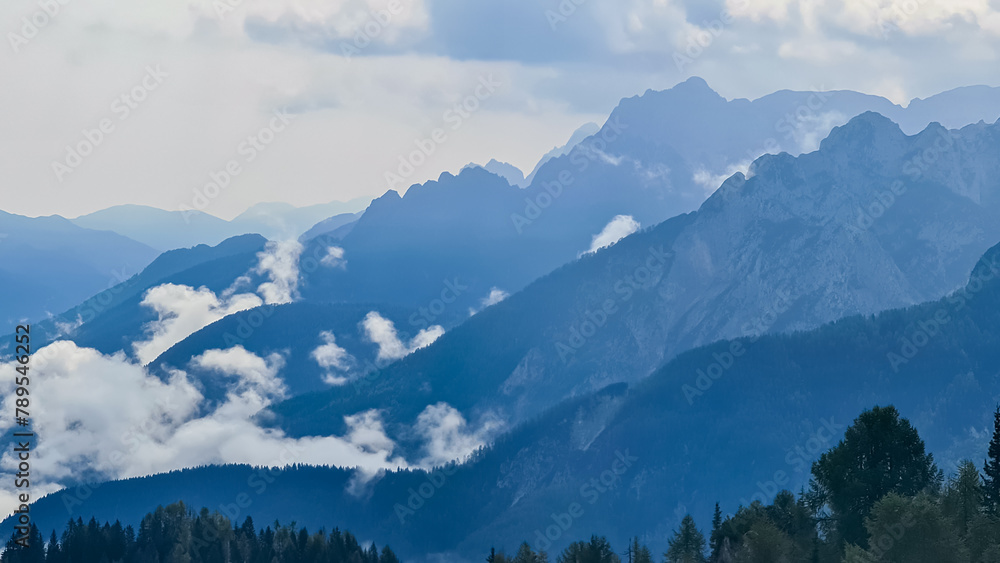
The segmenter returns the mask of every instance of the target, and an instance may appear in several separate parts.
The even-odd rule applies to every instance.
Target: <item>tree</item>
[[[968,560],[965,547],[957,534],[953,523],[943,516],[939,505],[928,494],[921,494],[914,497],[905,497],[891,492],[873,507],[865,523],[870,545],[866,551],[859,548],[848,550],[844,561],[848,563],[878,561],[889,563],[919,563],[923,562],[946,563],[960,563]]]
[[[795,546],[789,536],[768,519],[761,519],[756,521],[745,535],[741,546],[734,560],[739,563],[779,563],[804,560],[799,557],[795,557]]]
[[[527,542],[523,542],[520,546],[513,560],[513,563],[539,563],[540,559],[538,554],[535,553]]]
[[[630,544],[629,551],[629,563],[653,563],[652,556],[650,551],[647,546],[640,544],[638,537],[635,537]]]
[[[620,560],[611,547],[606,537],[593,535],[589,542],[578,541],[571,544],[564,550],[557,559],[557,563],[620,563]]]
[[[720,506],[717,501],[715,505],[712,523],[712,529],[709,540],[711,551],[710,556],[710,560],[714,563],[718,561],[719,551],[721,546],[722,534],[721,536],[722,516]]]
[[[983,489],[978,469],[972,461],[966,460],[960,463],[958,473],[949,479],[942,503],[945,515],[954,521],[961,537],[965,537],[975,516],[979,513],[982,507]]]
[[[867,535],[863,521],[877,502],[890,493],[912,496],[935,485],[938,471],[934,464],[932,455],[926,453],[924,443],[907,419],[901,418],[894,406],[876,407],[860,415],[846,431],[844,439],[812,465],[814,493],[831,509],[836,531],[845,542],[867,547]]]
[[[387,546],[382,548],[380,559],[379,558],[379,563],[400,563],[399,560],[392,550]]]
[[[988,449],[988,456],[984,463],[983,491],[984,503],[988,512],[995,514],[1000,513],[1000,405],[994,413],[994,433]]]
[[[692,517],[688,515],[683,518],[679,528],[668,542],[668,550],[664,555],[668,563],[706,563],[704,554],[706,543],[704,536],[698,529]]]

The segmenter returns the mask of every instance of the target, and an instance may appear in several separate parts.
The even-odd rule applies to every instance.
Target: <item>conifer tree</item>
[[[714,563],[718,560],[718,556],[722,538],[721,532],[722,520],[722,516],[720,506],[717,501],[715,505],[712,523],[712,530],[709,539],[711,550],[710,560]]]
[[[664,555],[668,563],[705,563],[706,559],[704,554],[706,543],[704,536],[698,529],[692,517],[688,515],[683,518],[679,528],[668,542],[668,550]]]
[[[994,433],[988,449],[988,454],[984,464],[983,489],[984,504],[988,512],[995,514],[1000,513],[1000,405],[994,413]]]

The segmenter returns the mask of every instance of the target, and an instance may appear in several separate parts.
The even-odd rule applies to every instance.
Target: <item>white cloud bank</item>
[[[205,286],[197,289],[186,285],[166,284],[152,288],[147,291],[141,304],[157,313],[158,319],[144,325],[146,340],[133,343],[133,351],[142,364],[147,364],[174,345],[203,328],[229,315],[266,304],[282,304],[292,302],[298,298],[299,268],[299,259],[304,247],[295,240],[277,242],[269,242],[263,251],[257,254],[258,263],[251,271],[268,279],[257,287],[258,296],[252,293],[236,293],[236,289],[250,282],[249,276],[241,276],[219,296]]]
[[[493,287],[487,296],[480,300],[480,308],[470,308],[469,311],[471,317],[480,311],[486,308],[499,303],[509,297],[509,293],[497,287]]]
[[[499,419],[493,416],[486,416],[477,429],[472,429],[459,411],[446,403],[441,402],[427,406],[418,417],[415,429],[417,433],[425,439],[425,457],[420,461],[420,466],[426,468],[439,466],[455,460],[463,460],[480,448],[486,445],[487,441],[503,426]]]
[[[349,371],[355,363],[354,357],[343,348],[336,344],[336,337],[331,331],[322,331],[319,336],[324,343],[312,351],[310,356],[318,365],[326,371],[323,378],[325,383],[332,386],[341,386],[349,382]]]
[[[265,301],[253,294],[239,294],[222,300],[212,291],[205,287],[197,289],[185,285],[165,284],[148,290],[140,304],[157,312],[158,319],[149,323],[144,327],[147,334],[147,340],[133,343],[133,349],[136,356],[142,364],[147,364],[174,345],[201,329],[231,314],[263,305]]]
[[[266,304],[279,304],[290,303],[298,298],[299,266],[299,258],[304,248],[302,244],[295,240],[269,242],[264,251],[258,254],[259,263],[255,270],[257,274],[269,276],[270,281],[260,285],[257,291],[263,297]]]
[[[377,311],[371,311],[362,322],[362,326],[368,339],[378,346],[377,362],[386,363],[401,359],[419,349],[430,345],[445,333],[443,327],[436,325],[422,330],[406,344],[399,337],[393,322],[384,318]]]
[[[602,231],[593,237],[590,248],[580,255],[595,252],[610,245],[635,232],[640,228],[640,224],[631,216],[625,215],[617,215],[602,230]]]
[[[223,402],[210,411],[201,394],[184,371],[174,370],[166,382],[150,374],[142,367],[129,361],[122,353],[108,356],[63,340],[45,348],[35,356],[44,356],[46,377],[32,380],[32,393],[45,397],[45,407],[32,412],[35,432],[42,437],[32,466],[33,480],[44,491],[84,475],[99,479],[125,478],[208,464],[245,463],[269,466],[296,463],[358,467],[363,480],[385,469],[409,466],[405,460],[393,453],[396,444],[385,434],[378,411],[367,411],[344,418],[349,429],[345,436],[290,438],[279,430],[259,428],[251,419],[256,413],[284,396],[284,385],[278,374],[285,361],[279,356],[261,358],[239,347],[226,350],[211,350],[193,360],[193,364],[236,379]],[[16,472],[16,460],[7,450],[0,459],[1,488],[14,481],[9,475]],[[0,385],[3,409],[14,411],[13,382],[6,379]],[[0,420],[0,432],[6,433],[14,422],[6,418]],[[4,513],[12,508],[5,503],[0,509]],[[2,365],[3,370],[13,371],[13,365]],[[10,496],[0,495],[1,503]]]

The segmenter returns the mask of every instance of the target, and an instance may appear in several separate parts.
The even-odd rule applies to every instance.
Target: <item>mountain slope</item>
[[[5,297],[5,309],[0,312],[0,333],[12,331],[16,323],[23,321],[38,321],[75,305],[141,270],[157,256],[157,250],[118,234],[84,229],[58,216],[31,218],[0,212],[0,291]]]
[[[951,133],[936,125],[910,138],[884,117],[868,113],[833,131],[820,151],[794,158],[786,154],[763,157],[754,163],[749,180],[737,173],[694,214],[677,217],[560,269],[454,329],[431,346],[385,369],[382,385],[369,397],[339,396],[337,390],[296,398],[274,407],[283,428],[297,434],[323,434],[340,431],[338,420],[318,415],[317,405],[339,404],[345,414],[377,406],[405,428],[425,406],[444,400],[473,419],[493,413],[513,423],[532,417],[560,399],[622,381],[636,382],[679,353],[717,340],[770,332],[808,329],[852,314],[866,314],[936,299],[959,287],[981,254],[1000,239],[1000,227],[993,218],[1000,212],[1000,166],[993,157],[1000,148],[1000,124],[971,126]],[[949,138],[951,145],[926,152]]]
[[[120,205],[72,219],[74,224],[90,229],[116,232],[162,251],[191,247],[203,244],[214,246],[226,239],[245,234],[259,234],[271,240],[297,238],[321,221],[338,216],[360,211],[371,200],[360,198],[346,202],[336,202],[299,208],[288,204],[270,203],[257,204],[229,222],[198,210],[170,211],[139,205]]]
[[[443,552],[448,561],[475,561],[491,545],[511,550],[524,540],[555,553],[571,541],[599,532],[618,545],[636,534],[661,551],[682,516],[691,511],[704,527],[717,500],[728,513],[755,500],[769,501],[778,490],[806,486],[811,462],[837,443],[853,416],[876,404],[893,404],[913,422],[941,467],[949,472],[962,457],[982,458],[996,401],[1000,400],[1000,316],[1000,244],[985,254],[965,288],[941,300],[868,317],[851,317],[808,332],[724,341],[685,353],[633,388],[618,385],[566,402],[509,433],[465,464],[433,473],[407,471],[387,473],[360,496],[348,493],[348,470],[298,467],[267,473],[246,466],[210,467],[100,485],[78,506],[59,492],[34,504],[32,514],[44,529],[62,524],[69,504],[70,515],[136,518],[157,504],[181,499],[267,520],[293,518],[305,525],[340,519],[353,521],[360,534],[383,537],[409,560]],[[564,513],[573,502],[581,506],[566,526]],[[253,500],[238,507],[233,501],[243,491]],[[0,533],[9,533],[10,521],[0,525]]]
[[[215,245],[235,234],[227,221],[199,211],[182,212],[178,211],[168,211],[142,205],[121,205],[99,211],[72,219],[73,223],[86,228],[112,231],[134,239],[162,251],[196,246],[200,244]]]
[[[92,297],[54,317],[32,325],[33,340],[36,346],[61,338],[70,338],[79,344],[95,348],[106,354],[111,354],[119,350],[131,351],[131,343],[142,338],[142,324],[155,319],[155,315],[139,305],[146,290],[167,283],[186,284],[195,287],[207,286],[214,291],[222,291],[254,264],[257,253],[264,248],[266,240],[259,235],[243,235],[226,240],[214,247],[205,245],[165,252],[137,274],[107,287]],[[0,352],[7,350],[11,337],[0,346]]]

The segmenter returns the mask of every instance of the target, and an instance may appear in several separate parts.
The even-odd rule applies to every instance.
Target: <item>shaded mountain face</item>
[[[432,471],[388,472],[359,495],[348,493],[351,472],[343,469],[299,467],[278,471],[239,466],[207,467],[51,494],[32,507],[33,519],[44,529],[61,526],[66,517],[87,516],[134,521],[157,505],[177,500],[217,508],[233,518],[294,520],[311,528],[333,521],[350,521],[362,536],[381,537],[408,560],[477,561],[489,545],[512,550],[523,540],[553,553],[598,530],[618,546],[637,535],[660,552],[685,513],[693,514],[702,528],[708,526],[715,501],[727,514],[754,501],[769,502],[780,489],[796,490],[807,484],[811,463],[838,442],[854,416],[875,405],[894,404],[913,424],[946,472],[961,458],[981,459],[985,454],[993,410],[1000,397],[1000,316],[1000,247],[996,246],[977,263],[965,287],[940,300],[867,317],[855,316],[806,332],[722,341],[683,354],[631,389],[621,384],[567,401],[508,433],[464,464]],[[0,525],[0,533],[10,533],[10,520]]]
[[[299,208],[286,204],[258,204],[232,220],[227,221],[197,210],[169,211],[138,205],[121,205],[72,219],[74,224],[90,229],[112,231],[141,242],[160,251],[193,247],[202,244],[213,246],[229,238],[245,234],[259,234],[269,239],[295,239],[321,223],[336,224],[335,228],[347,223],[345,214],[352,214],[364,208],[370,200],[361,198],[345,202],[336,202]],[[320,230],[319,235],[333,229]]]
[[[943,111],[949,100],[967,98],[965,90],[957,90],[901,108],[882,98],[850,92],[778,92],[756,100],[725,100],[700,79],[693,78],[671,89],[622,100],[601,129],[548,156],[533,174],[531,183],[524,190],[478,167],[466,168],[456,176],[446,173],[436,181],[410,187],[402,196],[393,190],[373,202],[361,220],[340,237],[347,267],[318,271],[304,284],[306,297],[313,300],[390,302],[410,307],[424,306],[440,294],[444,280],[456,280],[470,288],[457,300],[456,309],[474,308],[495,287],[512,294],[588,249],[594,237],[618,216],[629,216],[645,227],[698,208],[726,179],[738,171],[746,172],[751,162],[762,154],[785,151],[793,155],[815,150],[833,128],[870,109],[903,121],[907,134],[922,131],[940,110],[950,122],[996,117],[990,99],[1000,100],[1000,89],[985,89],[963,114]],[[326,251],[318,247],[305,254]]]
[[[19,322],[40,320],[63,311],[139,272],[157,257],[157,251],[141,243],[117,234],[82,228],[58,216],[31,218],[0,212],[0,291],[6,296],[4,309],[0,314],[0,332],[7,333]]]
[[[405,329],[414,310],[377,304],[338,304],[292,303],[277,306],[267,305],[235,313],[209,325],[172,346],[148,366],[149,371],[167,380],[173,368],[183,369],[198,383],[205,397],[211,401],[222,400],[232,384],[190,360],[211,350],[222,350],[241,346],[262,358],[277,354],[284,358],[282,378],[288,396],[329,389],[333,385],[329,380],[351,374],[357,374],[360,380],[337,382],[352,391],[364,390],[364,377],[373,378],[383,364],[379,359],[380,346],[370,338],[364,327],[365,318],[373,311],[400,329],[399,337],[406,343],[416,334]],[[317,354],[329,343],[335,343],[342,369],[325,366]],[[336,335],[334,340],[325,335]]]
[[[695,213],[677,217],[559,269],[444,335],[433,345],[387,368],[368,397],[334,391],[299,397],[273,407],[281,426],[295,434],[326,434],[342,430],[337,420],[318,414],[317,405],[335,405],[343,415],[389,404],[386,412],[401,437],[424,406],[445,401],[471,418],[499,415],[512,424],[530,418],[565,397],[585,393],[616,382],[636,382],[682,352],[721,339],[812,328],[848,315],[867,314],[938,298],[960,287],[980,255],[1000,238],[997,221],[1000,170],[994,156],[1000,147],[999,125],[974,125],[954,132],[935,125],[914,136],[907,136],[890,120],[869,112],[834,130],[819,151],[794,158],[786,154],[761,157],[751,168],[749,179],[737,173]]]
[[[86,228],[111,231],[133,238],[161,251],[191,247],[201,244],[215,245],[235,234],[227,221],[199,211],[182,212],[178,211],[168,211],[140,205],[123,205],[106,209],[72,219],[73,223]]]
[[[263,250],[267,241],[259,235],[243,235],[225,241],[212,248],[206,245],[165,252],[138,273],[124,277],[100,288],[89,299],[49,319],[32,325],[32,334],[36,346],[62,338],[71,339],[79,345],[96,349],[105,354],[112,354],[120,350],[131,353],[132,343],[143,339],[143,325],[157,318],[149,309],[140,305],[146,291],[157,286],[169,283],[208,288],[216,292],[222,292],[257,262],[257,253]],[[0,344],[0,352],[4,352],[8,344]]]

